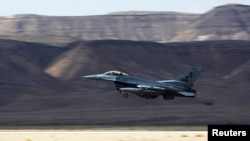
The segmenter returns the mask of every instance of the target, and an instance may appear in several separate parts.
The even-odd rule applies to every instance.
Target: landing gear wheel
[[[145,95],[141,94],[138,95],[141,97],[145,97]]]
[[[124,98],[128,98],[128,94],[124,94]]]

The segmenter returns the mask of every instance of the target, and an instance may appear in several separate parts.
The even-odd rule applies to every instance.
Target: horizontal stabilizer
[[[184,96],[188,96],[193,97],[195,96],[195,93],[189,92],[177,92],[180,94]]]

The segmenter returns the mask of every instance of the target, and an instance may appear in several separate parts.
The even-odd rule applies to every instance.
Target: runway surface
[[[91,141],[161,141],[165,140],[172,141],[206,141],[207,139],[207,131],[159,131],[153,130],[155,131],[139,130],[0,130],[0,141],[73,141],[71,140],[78,141],[84,141],[82,140]]]

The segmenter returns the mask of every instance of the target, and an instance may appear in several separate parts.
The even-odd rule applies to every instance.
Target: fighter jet
[[[135,76],[129,75],[126,73],[119,71],[114,71],[116,70],[106,72],[102,74],[98,74],[83,76],[84,78],[96,80],[110,81],[114,83],[117,90],[124,95],[125,99],[126,97],[127,99],[129,94],[135,94],[143,98],[149,99],[153,99],[163,95],[163,100],[168,100],[173,99],[176,97],[192,97],[192,98],[196,96],[196,91],[193,87],[195,81],[199,76],[203,70],[203,68],[196,66],[197,67],[193,67],[175,79],[173,80],[162,80],[158,81],[146,80]]]

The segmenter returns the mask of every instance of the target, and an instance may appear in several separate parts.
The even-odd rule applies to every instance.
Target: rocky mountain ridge
[[[153,12],[135,11],[111,13],[107,15],[89,16],[57,16],[27,15],[19,15],[0,17],[0,27],[5,27],[0,29],[0,35],[53,35],[67,37],[74,37],[86,40],[96,40],[111,39],[124,40],[147,41],[167,42],[186,41],[220,40],[249,40],[250,38],[249,34],[250,30],[250,6],[237,4],[219,6],[203,14],[178,13],[174,12]]]

